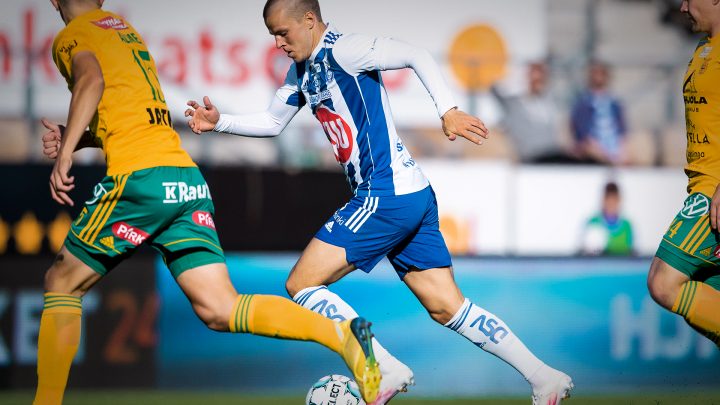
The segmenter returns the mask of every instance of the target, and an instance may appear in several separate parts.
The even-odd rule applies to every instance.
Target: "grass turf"
[[[295,397],[253,396],[230,393],[169,391],[137,391],[133,390],[117,391],[83,391],[77,390],[66,394],[64,405],[286,405],[304,405],[304,398],[300,396]],[[574,397],[564,403],[568,405],[720,405],[720,391],[707,393],[655,394],[616,396],[582,396]],[[397,405],[530,405],[530,398],[485,397],[446,399],[436,399],[407,397],[394,399],[390,404]],[[26,391],[0,391],[0,405],[26,405],[32,402],[33,393]]]

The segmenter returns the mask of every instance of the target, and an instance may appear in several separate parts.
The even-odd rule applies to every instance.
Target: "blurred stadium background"
[[[456,275],[466,295],[504,318],[540,357],[575,377],[575,404],[719,404],[718,349],[654,304],[645,290],[645,275],[656,246],[684,199],[685,124],[681,90],[684,71],[698,40],[678,11],[680,0],[534,0],[362,1],[320,0],[324,18],[344,31],[391,36],[428,48],[441,65],[462,109],[478,114],[492,130],[492,138],[481,147],[445,140],[431,100],[411,70],[383,73],[400,134],[438,193],[443,232],[455,256]],[[264,1],[107,1],[104,7],[124,15],[144,36],[155,59],[175,125],[192,157],[202,165],[217,208],[216,221],[233,280],[240,291],[283,294],[284,279],[309,238],[350,194],[320,127],[306,110],[279,137],[266,141],[188,132],[182,116],[185,101],[208,95],[222,112],[243,113],[266,108],[290,61],[275,49],[260,16]],[[67,404],[179,404],[300,403],[309,385],[324,374],[346,373],[338,358],[313,345],[212,333],[197,319],[161,261],[146,249],[121,266],[84,299],[84,339],[70,378]],[[47,183],[51,163],[42,157],[40,116],[64,123],[70,94],[50,59],[50,45],[62,22],[46,0],[4,0],[0,22],[0,191],[0,404],[30,403],[35,380],[36,340],[42,301],[42,279],[77,210],[58,207],[48,196]],[[385,261],[370,275],[352,274],[334,288],[371,321],[386,346],[415,370],[417,384],[401,403],[528,403],[529,390],[518,373],[431,321]],[[570,126],[573,101],[585,89],[589,62],[601,61],[610,67],[609,91],[622,102],[626,124],[624,159],[593,163],[581,152]],[[542,61],[547,68],[547,94],[551,108],[540,114],[563,158],[541,165],[523,147],[534,142],[513,126],[512,102],[527,95],[529,66]],[[592,228],[587,221],[601,210],[604,185],[614,181],[621,191],[621,216],[632,224],[633,241],[620,251],[606,249],[607,230]],[[104,173],[102,156],[94,151],[80,151],[73,170],[77,183],[74,200],[84,201]]]

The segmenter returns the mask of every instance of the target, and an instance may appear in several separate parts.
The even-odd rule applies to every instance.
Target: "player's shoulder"
[[[375,47],[376,37],[365,34],[355,33],[343,34],[332,43],[332,54],[335,59],[341,66],[345,66],[350,69],[357,64],[363,62]]]

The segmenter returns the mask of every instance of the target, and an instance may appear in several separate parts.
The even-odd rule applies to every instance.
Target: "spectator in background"
[[[528,92],[522,95],[510,96],[503,96],[495,87],[491,90],[502,106],[504,111],[502,125],[506,131],[521,162],[526,163],[571,163],[576,162],[564,148],[560,139],[559,124],[560,120],[557,104],[548,90],[548,68],[544,61],[528,64]]]
[[[609,255],[616,256],[631,255],[633,252],[633,233],[631,223],[625,218],[621,216],[621,197],[619,188],[615,182],[608,182],[605,186],[602,204],[601,212],[589,219],[585,226],[582,241],[583,239],[582,253],[588,255]]]
[[[623,109],[617,98],[610,94],[608,88],[610,77],[609,67],[605,63],[593,62],[589,65],[588,76],[588,89],[578,97],[572,109],[571,124],[575,142],[575,151],[581,160],[593,163],[615,165],[620,165],[628,162],[625,143],[626,125]]]

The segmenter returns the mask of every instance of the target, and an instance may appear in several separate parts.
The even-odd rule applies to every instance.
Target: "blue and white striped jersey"
[[[257,126],[250,128],[251,116],[239,117],[222,116],[215,130],[251,136],[267,136],[256,129],[264,124],[285,126],[300,108],[307,105],[321,124],[328,139],[332,145],[337,161],[343,166],[353,192],[359,196],[384,196],[409,194],[426,188],[429,183],[398,135],[393,121],[387,94],[380,74],[382,70],[412,67],[434,99],[440,116],[455,105],[449,90],[440,76],[438,67],[426,51],[389,38],[378,38],[357,34],[341,34],[329,25],[322,39],[308,60],[292,65],[268,112],[270,116],[254,116]],[[280,132],[275,128],[272,135]]]

